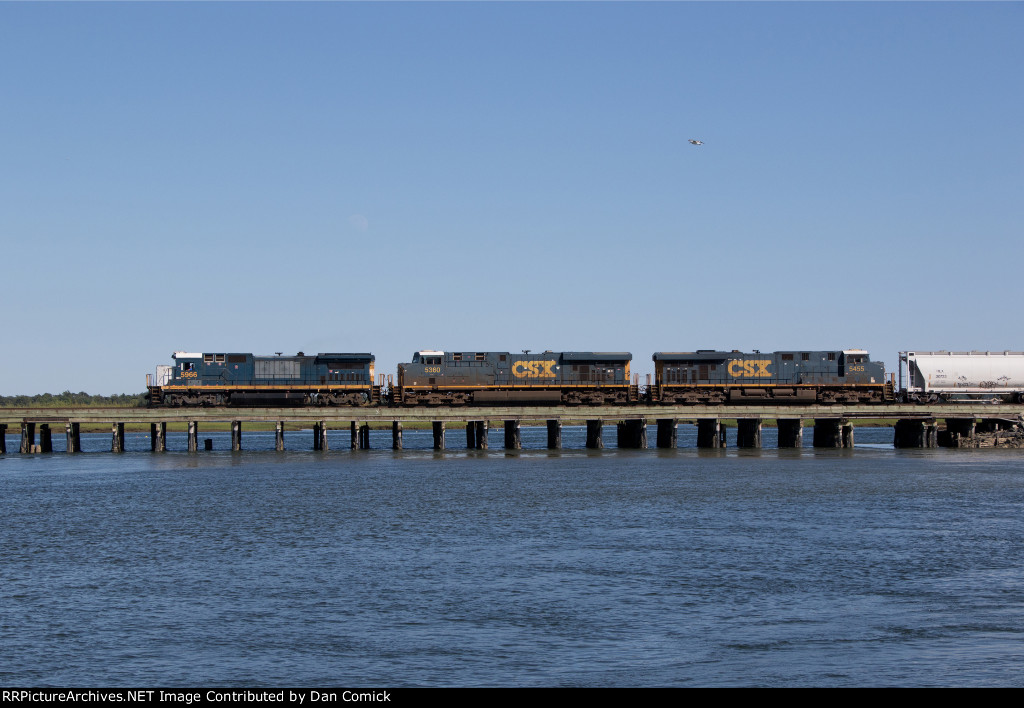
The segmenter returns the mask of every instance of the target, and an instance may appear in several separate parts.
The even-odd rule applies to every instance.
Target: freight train
[[[928,402],[982,397],[986,400],[1024,401],[1024,353],[976,354],[901,352],[901,386],[897,391],[893,375],[887,379],[883,363],[871,361],[867,350],[783,350],[772,353],[706,350],[654,353],[655,376],[642,387],[630,371],[630,352],[464,352],[424,350],[414,353],[411,362],[399,364],[396,377],[375,381],[374,356],[369,353],[331,353],[261,356],[245,353],[173,353],[174,364],[158,366],[155,375],[147,375],[148,401],[152,407],[209,406],[356,406],[577,405],[794,404],[879,403],[900,400]]]

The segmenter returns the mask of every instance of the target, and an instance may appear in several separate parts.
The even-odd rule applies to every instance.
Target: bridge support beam
[[[517,450],[522,449],[521,432],[521,424],[519,420],[504,420],[504,431],[505,435],[504,446],[506,450],[511,449]]]
[[[761,448],[762,432],[762,421],[759,419],[739,419],[737,422],[737,447],[742,448],[752,448],[757,449]]]
[[[150,423],[151,447],[151,452],[166,452],[166,422]],[[71,452],[71,430],[68,431],[69,439],[68,451]],[[78,451],[78,446],[76,445],[75,451]],[[68,424],[76,426],[79,424]]]
[[[115,452],[117,453],[124,452],[125,447],[124,446],[125,437],[124,432],[124,423],[116,423],[112,423],[112,429],[111,452]]]
[[[602,434],[603,430],[603,421],[599,420],[586,420],[587,427],[586,448],[591,449],[604,449]]]
[[[678,431],[678,419],[657,419],[657,431],[656,444],[657,448],[662,448],[673,449],[677,447]]]
[[[188,452],[198,452],[198,425],[197,421],[188,421]]]
[[[711,418],[707,419],[698,419],[698,429],[697,448],[724,448],[726,441],[726,426],[722,424],[720,420],[716,418]]]
[[[402,434],[403,430],[401,421],[393,421],[392,426],[392,446],[393,450],[402,450],[403,448]]]
[[[547,449],[561,449],[562,445],[562,425],[560,420],[547,420]]]
[[[943,446],[954,447],[960,447],[960,440],[974,437],[976,427],[975,418],[966,419],[946,418],[946,423],[947,435],[940,439],[936,438]]]
[[[813,447],[818,448],[840,448],[842,444],[841,420],[833,418],[814,419]]]
[[[314,423],[313,428],[313,447],[314,451],[328,451],[327,428],[326,421],[319,421]]]
[[[445,450],[445,422],[441,421],[434,421],[432,425],[433,433],[433,450]]]
[[[803,442],[803,423],[802,419],[777,419],[778,439],[778,448],[802,448]]]
[[[231,451],[236,452],[241,451],[242,447],[242,425],[241,421],[231,421]]]
[[[33,453],[35,446],[35,423],[27,422],[23,422],[21,426],[21,436],[20,453],[25,454]]]
[[[894,433],[894,448],[922,448],[935,447],[937,442],[937,426],[934,420],[910,419],[901,419],[896,422]]]
[[[285,451],[284,434],[284,421],[277,421],[275,428],[275,451]]]
[[[618,432],[617,447],[631,449],[647,449],[647,439],[646,420],[642,419],[630,419],[622,422],[618,424]]]
[[[47,453],[52,453],[52,436],[49,424],[45,423],[40,424],[39,432],[40,438],[40,452]]]
[[[843,421],[841,425],[841,447],[851,449],[854,447],[854,428],[853,424],[847,421]]]

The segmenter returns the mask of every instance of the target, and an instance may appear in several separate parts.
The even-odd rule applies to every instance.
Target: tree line
[[[73,393],[68,391],[58,394],[47,393],[32,395],[0,396],[0,407],[20,408],[25,407],[57,407],[90,406],[141,407],[146,406],[145,393],[131,394],[116,394],[108,396],[89,394],[85,392]]]

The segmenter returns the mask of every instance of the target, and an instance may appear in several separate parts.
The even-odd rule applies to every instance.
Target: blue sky
[[[650,372],[652,351],[715,348],[750,350],[867,348],[892,368],[903,348],[1024,349],[1018,323],[1024,206],[1024,3],[0,3],[0,288],[7,314],[0,346],[0,394],[142,391],[146,374],[176,351],[372,351],[385,374],[417,350],[632,350],[635,372]]]

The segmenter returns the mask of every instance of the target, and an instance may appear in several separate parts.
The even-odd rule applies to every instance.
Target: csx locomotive
[[[748,353],[705,350],[681,353],[655,352],[655,381],[642,390],[630,376],[630,352],[459,352],[424,350],[414,353],[411,362],[399,364],[395,381],[374,383],[374,355],[367,353],[323,353],[312,356],[257,356],[250,354],[176,352],[172,366],[159,366],[155,376],[146,376],[150,406],[340,406],[389,405],[399,406],[530,405],[557,404],[569,405],[815,403],[884,402],[894,398],[893,382],[886,380],[883,364],[872,362],[865,350],[756,352]]]
[[[413,357],[413,362],[398,365],[397,383],[392,392],[392,402],[398,405],[532,404],[559,403],[570,405],[624,404],[636,401],[636,388],[630,386],[630,370],[631,354],[627,352],[545,352],[539,353],[418,351]]]
[[[340,405],[353,406],[380,404],[380,388],[374,385],[374,355],[367,353],[323,353],[308,357],[301,352],[294,356],[257,356],[245,353],[199,353],[175,352],[172,356],[176,364],[158,366],[155,376],[146,375],[149,406],[225,406]]]
[[[893,383],[886,381],[884,365],[871,361],[867,351],[857,349],[837,351],[784,351],[768,353],[755,352],[749,353],[702,350],[695,352],[658,352],[653,355],[655,366],[655,383],[648,391],[650,401],[663,404],[780,403],[879,403],[894,398]]]

